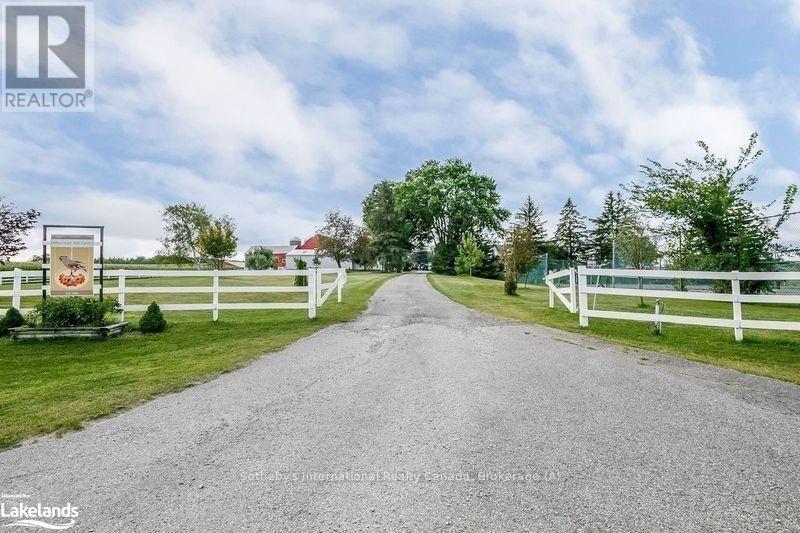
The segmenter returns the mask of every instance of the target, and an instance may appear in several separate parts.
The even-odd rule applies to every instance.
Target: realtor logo
[[[85,2],[8,2],[3,5],[4,55],[4,72],[2,110],[10,111],[94,111],[93,77],[94,47],[93,24],[93,5]]]

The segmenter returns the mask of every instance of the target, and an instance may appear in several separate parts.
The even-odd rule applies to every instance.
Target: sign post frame
[[[99,286],[99,298],[102,302],[104,298],[104,226],[78,225],[63,225],[43,224],[42,257],[42,298],[44,301],[47,297],[47,291],[46,287],[49,283],[48,275],[46,266],[48,263],[48,255],[47,253],[49,244],[48,235],[50,229],[80,229],[99,230]]]

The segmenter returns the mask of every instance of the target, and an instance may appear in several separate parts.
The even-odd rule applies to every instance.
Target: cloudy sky
[[[238,220],[241,250],[254,243],[271,244],[310,234],[326,210],[339,209],[360,218],[360,201],[376,180],[399,177],[425,160],[459,156],[497,179],[506,207],[514,210],[528,193],[542,205],[551,224],[569,194],[586,215],[596,215],[605,191],[636,178],[638,165],[650,157],[668,163],[697,153],[693,142],[703,138],[716,152],[733,155],[753,131],[760,132],[765,155],[756,170],[762,180],[755,201],[778,198],[788,184],[800,182],[800,0],[671,2],[611,0],[439,0],[432,2],[393,0],[308,1],[304,0],[229,0],[225,2],[157,1],[97,2],[96,7],[96,109],[95,113],[0,114],[0,193],[23,207],[42,210],[44,223],[105,224],[110,255],[152,255],[159,247],[161,207],[169,203],[196,201]],[[800,221],[783,234],[786,240],[800,240]],[[68,191],[77,201],[63,201]]]

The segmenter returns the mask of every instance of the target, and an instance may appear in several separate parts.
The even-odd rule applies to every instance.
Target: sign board
[[[93,296],[94,290],[94,249],[95,243],[93,235],[53,235],[50,240],[50,278],[51,296]]]

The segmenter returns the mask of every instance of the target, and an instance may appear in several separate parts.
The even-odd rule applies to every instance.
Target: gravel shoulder
[[[431,288],[423,275],[405,275],[388,281],[375,295],[368,310],[355,321],[327,328],[247,367],[191,389],[163,397],[59,439],[47,439],[0,453],[0,493],[29,495],[28,504],[75,505],[81,512],[72,531],[433,530],[697,531],[720,530],[787,531],[800,530],[800,391],[798,386],[660,355],[623,349],[599,341],[538,326],[513,323],[477,313],[452,302]]]

